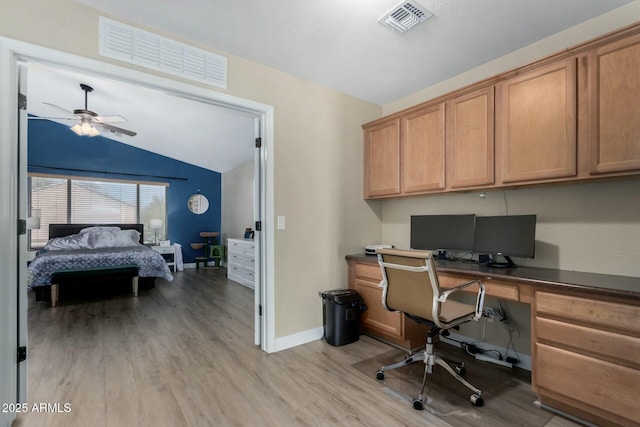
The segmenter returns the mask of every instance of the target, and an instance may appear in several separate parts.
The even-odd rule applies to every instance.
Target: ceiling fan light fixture
[[[84,120],[82,123],[74,125],[71,129],[75,133],[80,136],[86,136],[93,137],[99,135],[100,133],[96,128],[89,123]]]

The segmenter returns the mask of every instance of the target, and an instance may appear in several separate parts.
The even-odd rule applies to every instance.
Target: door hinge
[[[262,314],[262,305],[259,305],[259,316],[262,316],[263,312]]]
[[[23,219],[19,219],[18,222],[18,235],[22,235],[26,234],[27,230],[27,221]]]
[[[22,346],[17,348],[17,359],[18,363],[25,361],[27,357],[27,348],[26,346]]]
[[[257,231],[261,231],[261,221],[256,221],[255,224],[255,230]]]
[[[27,108],[27,96],[21,93],[18,93],[18,108],[21,110],[26,110]]]
[[[261,148],[262,144],[261,141],[261,137],[259,137],[255,139],[255,147],[257,148]]]

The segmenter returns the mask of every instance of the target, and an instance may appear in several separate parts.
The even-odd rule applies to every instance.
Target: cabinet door
[[[590,173],[599,173],[640,169],[640,34],[599,48],[590,54],[591,88],[592,101],[591,108],[591,152]]]
[[[448,101],[446,114],[447,120],[447,148],[446,161],[448,185],[452,188],[458,188],[490,184],[494,184],[494,87],[492,86]]]
[[[498,96],[496,104],[496,134],[499,150],[502,182],[509,182],[555,178],[576,176],[577,161],[576,154],[576,130],[577,126],[576,105],[576,58],[571,59],[537,69],[501,82],[498,86]]]
[[[393,195],[400,193],[400,134],[399,119],[394,119],[364,130],[365,132],[365,175],[364,179],[365,187],[365,198]]]
[[[378,288],[378,283],[355,278],[354,288],[360,295],[367,306],[367,310],[361,315],[361,321],[363,329],[379,333],[396,338],[402,338],[404,333],[402,313],[387,311],[382,304],[382,289]]]
[[[445,113],[445,107],[442,103],[403,117],[402,154],[402,193],[412,193],[443,189],[445,185]]]

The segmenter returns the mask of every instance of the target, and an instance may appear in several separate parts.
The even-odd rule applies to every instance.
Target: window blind
[[[68,213],[68,180],[50,177],[31,177],[29,180],[31,206],[31,210],[40,209],[40,229],[31,229],[30,238],[30,247],[43,247],[49,239],[48,234],[49,224],[56,223],[67,223]]]
[[[43,176],[34,174],[29,177],[30,206],[32,210],[39,209],[41,227],[37,230],[30,230],[30,248],[39,248],[44,246],[48,240],[48,226],[52,223],[140,223],[144,224],[145,243],[153,243],[156,237],[160,240],[166,239],[166,183],[157,183],[105,180],[70,177],[57,178],[49,175]],[[151,219],[159,219],[162,225],[160,229],[150,229]]]

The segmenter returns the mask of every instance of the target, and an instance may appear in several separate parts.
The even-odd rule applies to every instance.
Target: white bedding
[[[44,247],[45,250],[93,249],[139,246],[140,234],[137,230],[121,230],[114,227],[93,227],[90,229],[83,229],[80,233],[67,236],[50,239]]]

